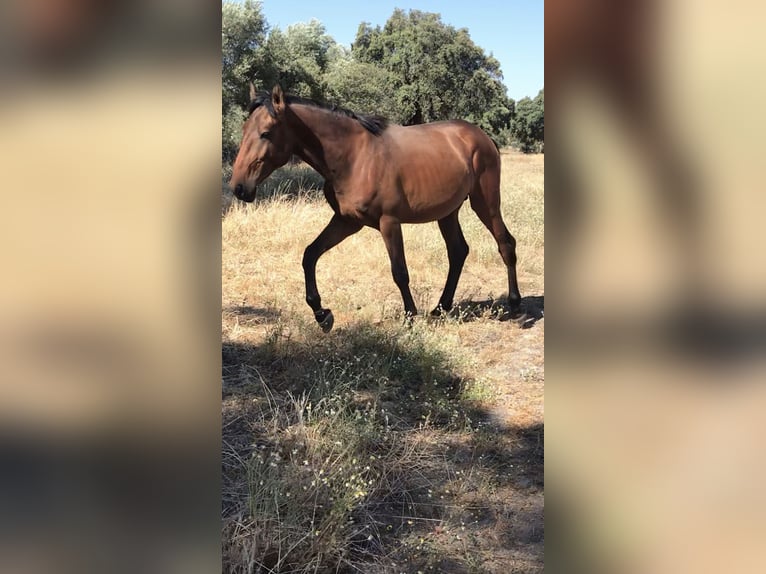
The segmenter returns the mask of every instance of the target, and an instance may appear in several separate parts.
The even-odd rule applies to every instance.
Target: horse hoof
[[[327,309],[323,309],[315,313],[315,317],[320,327],[324,333],[328,333],[332,328],[334,324],[334,318],[331,310]]]
[[[430,316],[436,318],[437,318],[441,317],[446,314],[446,312],[441,305],[439,305],[430,312]]]
[[[534,320],[530,323],[531,316],[520,306],[508,310],[501,316],[500,321],[509,321],[524,329],[528,328],[534,324]]]
[[[505,306],[505,313],[509,318],[513,319],[521,317],[525,314],[523,307],[522,302],[520,298],[509,298]]]

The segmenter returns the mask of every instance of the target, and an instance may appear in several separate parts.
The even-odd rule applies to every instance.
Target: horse
[[[305,277],[306,299],[318,324],[325,333],[332,329],[334,321],[332,310],[322,307],[315,276],[316,265],[320,256],[365,226],[379,230],[389,255],[393,279],[401,294],[406,318],[410,321],[418,312],[411,294],[401,228],[402,224],[437,222],[447,248],[449,266],[445,287],[433,315],[437,316],[452,309],[456,288],[469,248],[461,230],[458,213],[465,199],[492,234],[507,270],[508,305],[512,314],[518,314],[521,302],[516,273],[516,242],[502,219],[500,205],[500,153],[493,140],[479,128],[461,119],[405,127],[390,123],[384,117],[363,115],[284,93],[279,84],[270,92],[257,92],[251,83],[249,115],[244,124],[242,139],[229,184],[236,198],[245,202],[254,202],[257,186],[295,154],[324,178],[323,192],[334,213],[324,229],[305,250],[302,261]]]

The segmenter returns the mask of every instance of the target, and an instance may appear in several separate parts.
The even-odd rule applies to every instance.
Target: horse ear
[[[284,112],[285,102],[285,98],[284,93],[280,85],[276,84],[272,91],[272,104],[276,114],[279,116]]]
[[[254,82],[249,82],[249,89],[250,101],[252,101],[256,99],[257,93],[256,89],[253,83]]]

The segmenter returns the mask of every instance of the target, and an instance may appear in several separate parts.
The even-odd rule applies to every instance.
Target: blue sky
[[[500,63],[509,96],[517,101],[525,96],[534,97],[544,85],[544,0],[377,0],[372,1],[350,0],[262,0],[262,10],[270,26],[286,27],[297,22],[306,22],[314,18],[322,22],[328,32],[338,43],[349,46],[355,37],[358,26],[363,21],[382,26],[397,7],[406,10],[414,9],[441,14],[442,21],[457,28],[467,28],[473,41],[487,53],[491,53]]]

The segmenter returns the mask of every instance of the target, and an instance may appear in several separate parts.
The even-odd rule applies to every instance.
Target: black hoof
[[[430,312],[430,316],[435,318],[447,316],[450,310],[451,309],[445,309],[441,304],[434,309]]]
[[[328,333],[332,328],[334,324],[334,318],[331,310],[327,309],[321,309],[315,313],[315,318],[324,333]]]
[[[522,310],[521,297],[508,300],[508,312],[511,318],[519,318],[525,315],[523,308]]]

